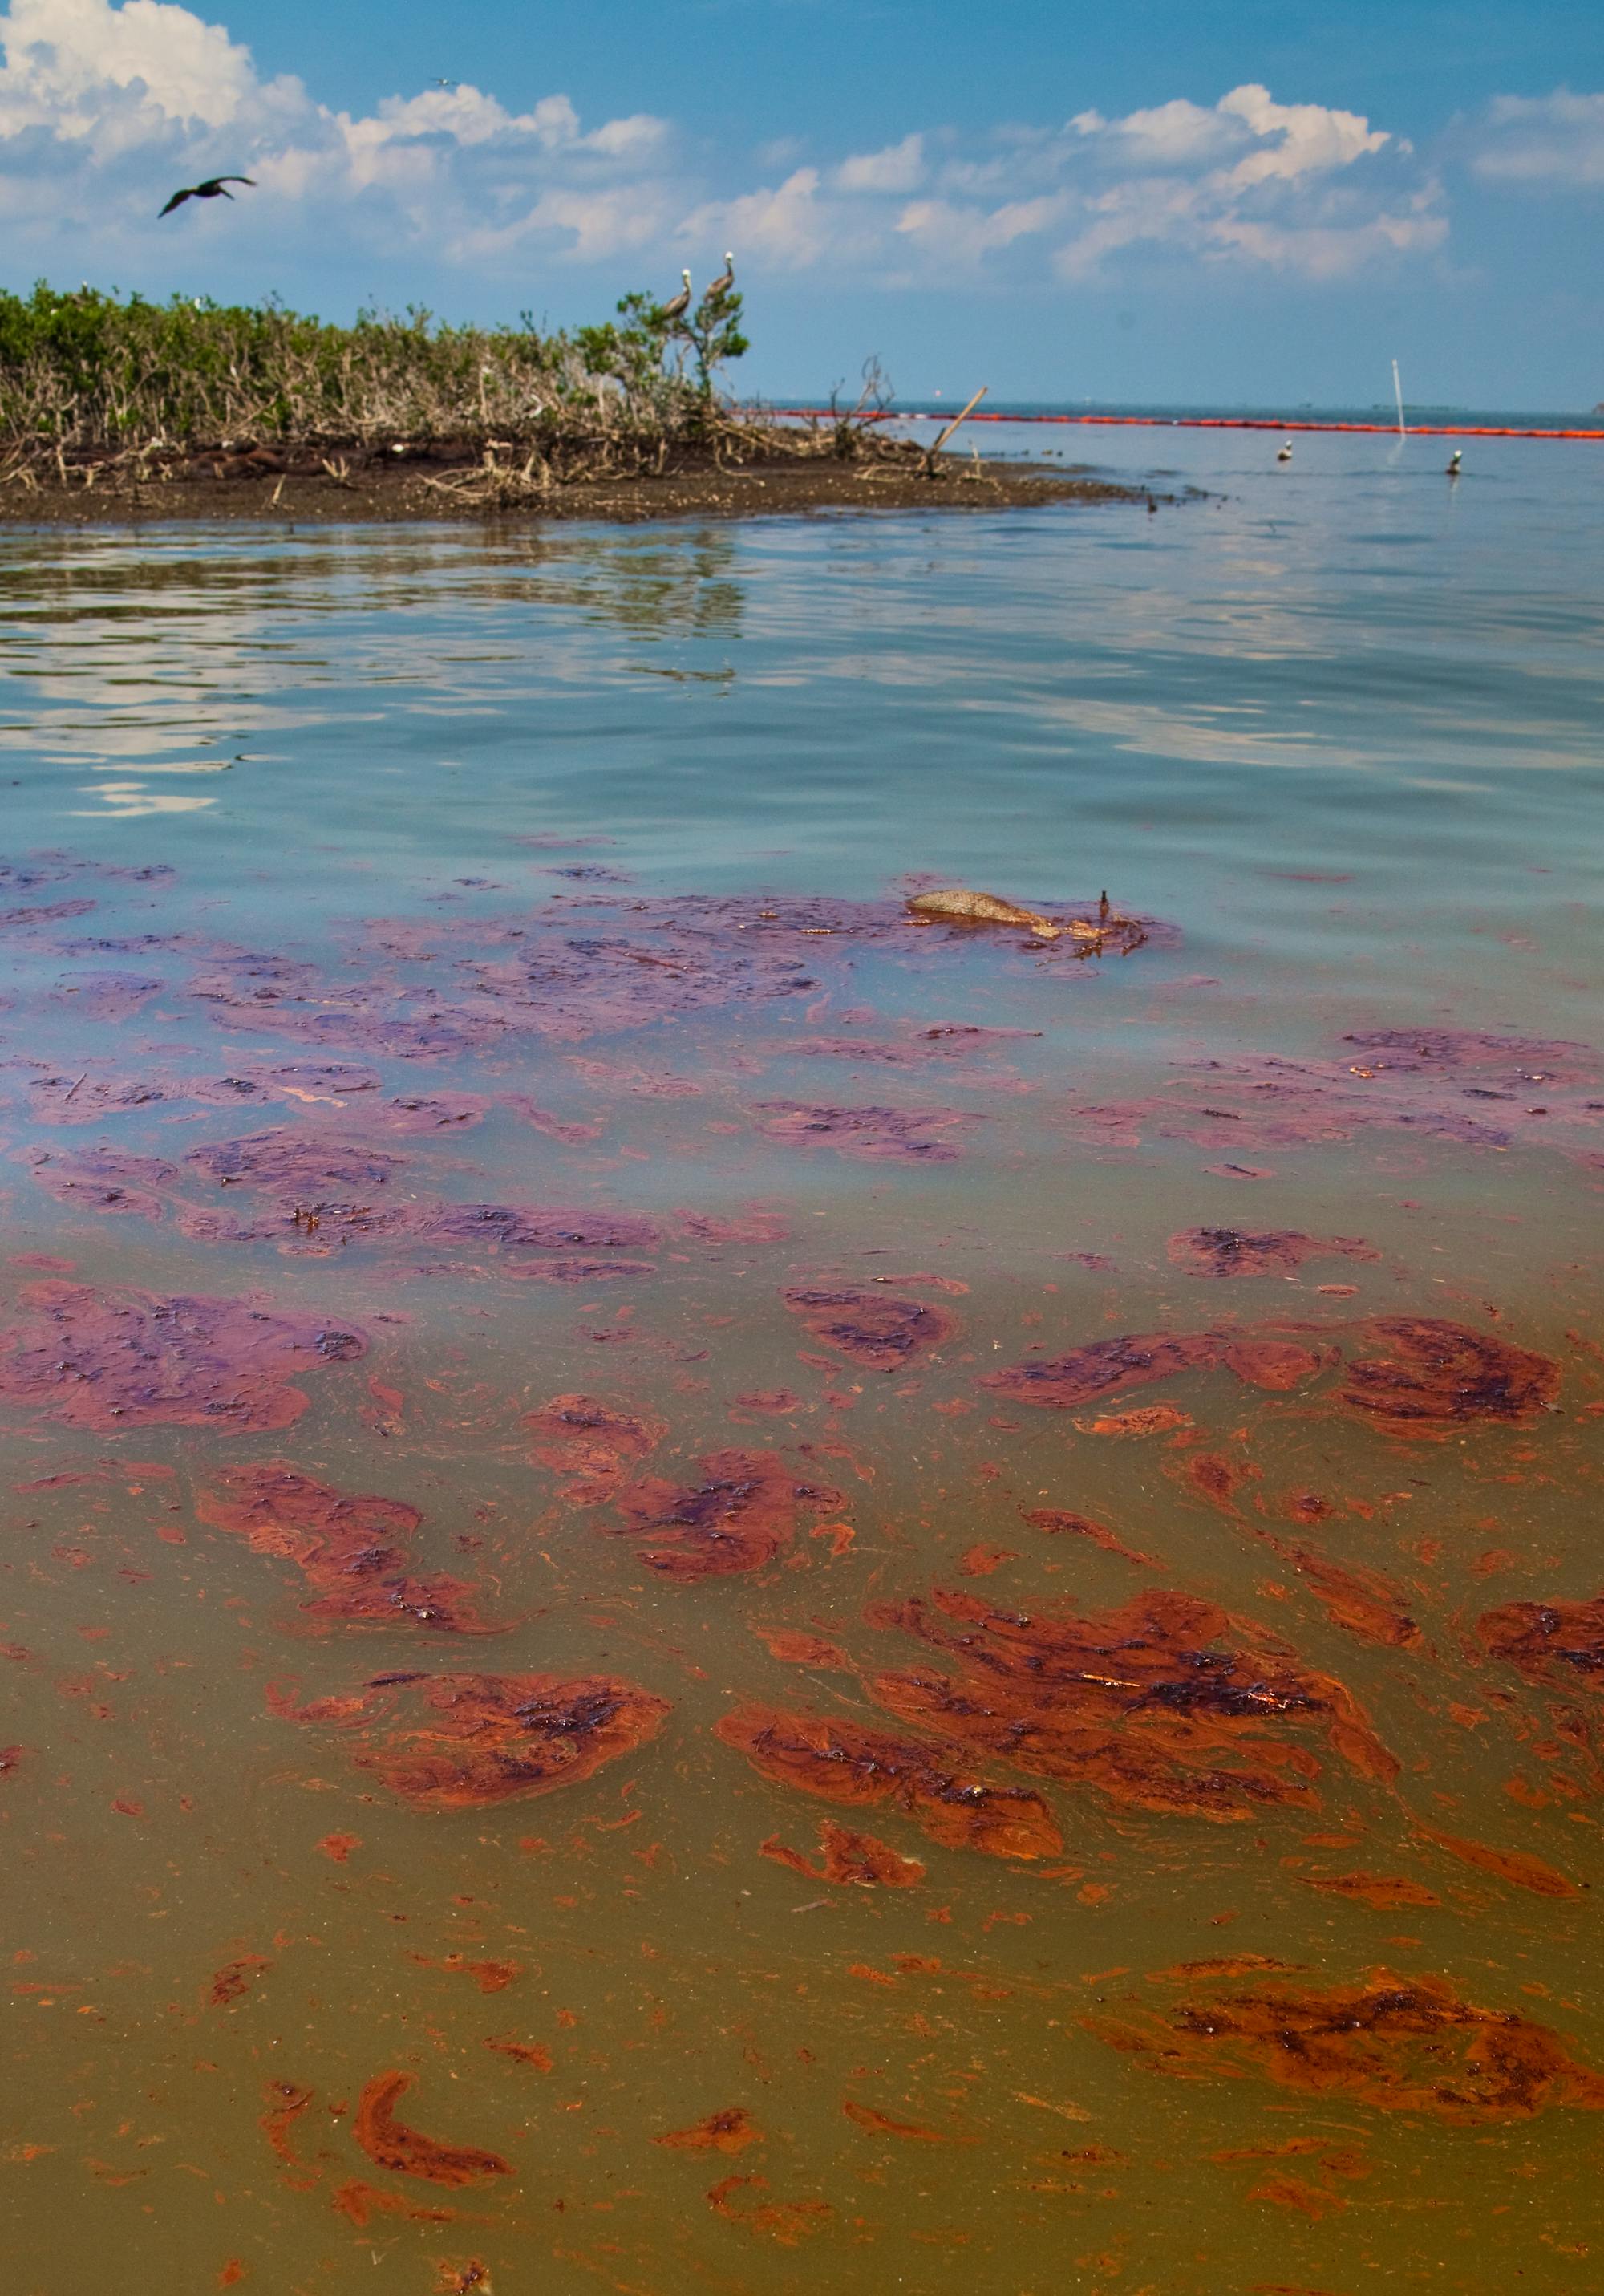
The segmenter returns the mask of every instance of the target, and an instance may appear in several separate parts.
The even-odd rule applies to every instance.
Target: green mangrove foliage
[[[298,314],[274,300],[248,307],[175,296],[166,303],[85,288],[64,293],[40,283],[28,297],[0,291],[0,445],[69,459],[193,451],[225,441],[360,447],[416,439],[500,440],[542,452],[552,442],[634,439],[642,445],[706,441],[730,414],[721,392],[722,369],[749,348],[741,329],[741,295],[732,287],[704,298],[676,321],[642,293],[625,296],[613,322],[544,333],[527,313],[519,325],[450,325],[415,308],[400,316],[368,310],[347,326]]]

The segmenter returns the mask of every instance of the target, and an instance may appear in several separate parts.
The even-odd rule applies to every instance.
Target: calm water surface
[[[104,2288],[552,2292],[1355,2296],[1371,2288],[1584,2290],[1604,2245],[1599,1684],[1604,1680],[1598,963],[1604,456],[1592,447],[1476,442],[1452,488],[1438,442],[1300,438],[1129,435],[1089,445],[1185,505],[619,529],[7,533],[0,539],[4,1180],[0,1808],[9,2070],[0,2144],[8,2287],[36,2296]],[[1107,891],[1148,937],[1125,955],[904,921],[917,883],[976,883],[1068,916]]]

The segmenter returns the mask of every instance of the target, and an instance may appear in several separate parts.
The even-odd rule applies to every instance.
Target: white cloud
[[[248,48],[170,0],[13,0],[0,27],[0,226],[32,226],[36,250],[47,260],[54,246],[118,260],[157,245],[157,210],[174,184],[224,170],[251,175],[258,188],[222,216],[191,207],[159,228],[165,238],[226,227],[241,248],[316,242],[332,202],[346,203],[350,235],[372,251],[402,255],[420,242],[449,261],[537,242],[552,254],[600,259],[652,236],[675,191],[666,181],[643,199],[640,185],[673,144],[667,123],[642,114],[610,120],[586,132],[568,96],[553,94],[519,113],[471,85],[386,99],[365,117],[331,110],[294,78],[261,78]]]
[[[1221,117],[1240,119],[1256,144],[1230,171],[1230,180],[1236,184],[1331,173],[1381,151],[1392,139],[1386,131],[1372,130],[1363,116],[1311,104],[1287,106],[1277,104],[1264,87],[1251,84],[1238,87],[1222,98],[1216,109]]]
[[[1182,100],[1112,120],[1084,112],[1068,123],[1089,162],[1114,179],[1086,186],[1081,225],[1056,252],[1056,268],[1066,278],[1087,277],[1116,253],[1144,244],[1168,247],[1215,262],[1234,261],[1330,277],[1397,256],[1429,252],[1447,236],[1438,184],[1415,168],[1412,146],[1355,113],[1313,104],[1280,105],[1262,85],[1244,84],[1208,109]]]
[[[845,192],[909,193],[917,187],[924,172],[923,136],[912,132],[897,144],[871,154],[848,157],[836,170],[835,182]]]
[[[1472,166],[1485,178],[1526,184],[1583,187],[1604,184],[1604,94],[1575,94],[1561,89],[1543,98],[1495,97],[1474,135]]]
[[[112,91],[131,96],[152,127],[165,119],[220,127],[235,117],[257,85],[249,51],[183,7],[155,0],[131,0],[118,9],[102,0],[14,0],[4,25],[4,69],[0,73],[0,132],[13,135],[21,126],[38,125],[71,138],[94,133]]]
[[[952,264],[976,265],[988,253],[1009,247],[1020,239],[1041,236],[1062,220],[1068,204],[1062,196],[1044,196],[1028,201],[1008,202],[989,209],[961,206],[939,199],[910,202],[896,218],[896,230],[937,257]]]
[[[1446,233],[1439,190],[1405,142],[1355,113],[1313,103],[1283,104],[1256,83],[1234,88],[1211,105],[1176,97],[1112,119],[1090,111],[1050,126],[1002,126],[986,135],[918,130],[876,152],[815,155],[790,142],[756,155],[695,147],[662,119],[634,114],[589,126],[561,92],[519,111],[471,85],[390,95],[361,115],[333,108],[294,78],[260,76],[249,48],[177,0],[12,0],[0,24],[0,224],[12,263],[77,277],[168,276],[176,243],[195,259],[226,244],[240,278],[317,277],[331,251],[410,283],[424,266],[469,280],[528,282],[555,262],[610,266],[620,287],[734,247],[744,272],[803,270],[828,259],[841,275],[880,286],[924,284],[962,272],[1031,286],[1158,258],[1330,275],[1429,252]],[[1486,173],[1556,173],[1552,152],[1581,180],[1604,148],[1603,98],[1553,97],[1535,105],[1505,98],[1487,122]],[[227,208],[189,206],[160,224],[155,212],[174,185],[223,170],[253,176],[258,187]]]

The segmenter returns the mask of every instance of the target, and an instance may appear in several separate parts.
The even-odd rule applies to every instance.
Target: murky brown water
[[[222,557],[216,578],[255,589],[236,723],[284,756],[190,813],[141,809],[159,768],[209,734],[216,633],[147,636],[144,698],[99,686],[122,607],[74,609],[91,654],[7,736],[27,805],[4,891],[6,1260],[0,1379],[7,1458],[0,1673],[9,2062],[0,2174],[12,2286],[35,2296],[94,2288],[936,2292],[1354,2296],[1372,2287],[1584,2289],[1600,2252],[1604,2030],[1599,2008],[1601,1342],[1596,1311],[1604,1085],[1563,806],[1528,816],[1519,924],[1437,879],[1408,931],[1389,889],[1434,849],[1431,808],[1395,807],[1383,858],[1363,806],[1288,797],[1264,864],[1201,778],[1127,787],[1090,873],[1016,840],[1003,889],[1060,910],[1110,890],[1150,930],[1123,957],[905,919],[899,869],[962,876],[942,831],[770,857],[739,828],[739,757],[803,738],[786,686],[798,542],[656,537],[655,605],[618,537],[565,537],[540,598],[475,595],[414,644],[405,699],[338,734],[315,688],[356,692],[377,616],[428,592],[409,550],[477,581],[477,545],[362,539],[335,582]],[[703,745],[711,783],[689,828],[570,779],[519,778],[517,676],[639,744]],[[811,542],[858,591],[797,682],[811,706],[888,579],[922,594],[898,527]],[[494,819],[430,797],[428,761],[478,709],[496,717]],[[1034,596],[1002,527],[964,537],[979,627]],[[160,586],[130,545],[74,579],[209,613],[206,582]],[[1031,544],[1048,578],[1128,548],[1113,521]],[[111,800],[66,795],[117,725],[142,755]],[[673,718],[641,696],[642,634],[679,649]],[[1011,802],[1040,783],[1044,706],[998,765]],[[1144,575],[1211,594],[1210,534]],[[852,706],[895,742],[899,678],[882,668]],[[1499,798],[1458,809],[1466,847],[1504,835]]]

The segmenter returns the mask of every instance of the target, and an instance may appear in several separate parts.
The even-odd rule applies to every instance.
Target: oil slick
[[[237,2096],[273,2241],[308,2284],[365,2285],[375,2253],[421,2286],[746,2284],[801,2259],[833,2288],[933,2276],[1012,2288],[1025,2266],[1087,2287],[1152,2284],[1155,2240],[1184,2280],[1195,2217],[1233,2261],[1198,2263],[1196,2284],[1346,2290],[1378,2253],[1412,2271],[1469,2187],[1461,2147],[1530,2226],[1561,2225],[1568,2138],[1604,2102],[1587,1987],[1604,1606],[1590,1545],[1602,1360],[1584,1316],[1502,1298],[1464,1230],[1425,1223],[1436,1158],[1489,1190],[1526,1154],[1577,1186],[1597,1146],[1598,1058],[1558,1037],[1354,1025],[1273,1056],[1199,1035],[1162,1083],[1133,1086],[1101,1037],[1161,1004],[1174,932],[1108,911],[626,891],[586,877],[493,911],[488,886],[282,949],[119,918],[124,881],[47,864],[11,901],[29,1043],[0,1073],[12,1203],[26,1227],[0,1302],[0,1414],[16,1443],[0,1653],[6,1838],[61,1928],[19,1935],[9,1977],[42,2120],[8,2157],[49,2202],[141,2207],[168,2140],[252,2226],[228,2162]],[[1322,1192],[1278,1177],[1245,1200],[1204,1167],[1320,1154]],[[265,2267],[233,2218],[196,2284],[255,2284]],[[165,2017],[174,2105],[136,2104]]]

